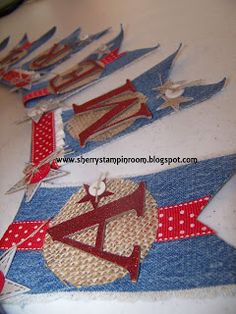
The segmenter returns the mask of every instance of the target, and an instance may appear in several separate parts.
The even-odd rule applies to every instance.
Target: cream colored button
[[[89,186],[89,194],[93,196],[98,196],[104,193],[106,189],[106,186],[104,182],[102,181],[97,181],[95,182]]]
[[[174,91],[170,89],[167,89],[165,92],[165,96],[168,98],[173,99],[171,98],[176,98],[180,96],[184,93],[184,89],[181,89]],[[181,85],[175,84],[173,84],[172,86],[173,88],[177,88]]]

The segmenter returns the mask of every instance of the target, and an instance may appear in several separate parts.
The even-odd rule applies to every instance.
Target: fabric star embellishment
[[[16,247],[15,246],[5,252],[4,254],[0,256],[0,302],[11,297],[30,291],[30,289],[6,278],[8,272],[15,255],[16,251]]]
[[[18,70],[13,70],[6,74],[3,78],[4,79],[8,81],[13,85],[15,86],[10,89],[10,92],[15,92],[19,91],[23,86],[25,88],[23,89],[29,90],[31,89],[33,84],[37,82],[43,78],[43,75],[34,71],[28,71],[20,69],[16,69]]]
[[[176,112],[180,110],[180,105],[190,101],[194,98],[183,96],[186,87],[189,87],[199,85],[201,82],[201,80],[194,81],[190,82],[182,81],[174,82],[168,79],[165,83],[160,86],[156,88],[153,89],[156,90],[161,94],[157,96],[159,97],[157,98],[161,97],[164,101],[157,110],[157,111],[170,107],[176,111]],[[160,80],[161,82],[161,77]]]
[[[105,179],[101,181],[99,180],[90,185],[84,184],[84,187],[87,194],[77,203],[82,203],[90,201],[93,207],[96,208],[98,205],[100,200],[103,198],[114,194],[115,193],[106,190],[106,186]]]
[[[51,154],[47,157],[42,160],[38,165],[30,164],[27,165],[24,171],[24,178],[19,181],[11,188],[5,193],[9,194],[26,188],[26,202],[30,202],[35,193],[40,186],[42,182],[51,180],[67,175],[68,173],[67,171],[63,171],[58,169],[59,167],[57,163],[55,162],[55,158],[59,156],[63,152],[57,151]]]
[[[173,109],[177,112],[180,110],[180,105],[189,101],[193,100],[193,98],[191,97],[187,97],[181,96],[171,99],[165,96],[162,96],[162,98],[166,101],[156,110],[158,111],[162,109],[164,109],[170,107]]]

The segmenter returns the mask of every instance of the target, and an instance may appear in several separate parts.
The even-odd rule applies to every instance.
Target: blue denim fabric
[[[128,64],[134,60],[139,58],[155,49],[159,47],[159,45],[154,46],[156,47],[140,49],[128,52],[127,52],[122,56],[118,59],[111,63],[106,65],[105,69],[102,73],[101,77],[104,77],[110,74],[111,74],[120,68],[123,67]],[[121,24],[121,29],[119,34],[113,39],[107,43],[106,44],[106,45],[111,51],[117,48],[121,47],[124,36],[124,31],[122,26]],[[96,60],[101,57],[105,56],[106,52],[101,56],[98,51],[97,53],[90,54],[87,58],[89,60]],[[120,49],[118,53],[121,53]]]
[[[29,54],[39,47],[43,45],[46,42],[55,34],[56,30],[56,26],[53,27],[47,32],[38,39],[35,41],[33,41],[32,45],[30,45],[28,49],[26,50],[28,50],[28,54]]]
[[[0,44],[0,51],[4,50],[8,44],[10,37],[11,36],[6,37]]]
[[[29,41],[27,33],[25,33],[16,46],[17,47],[21,46]]]
[[[157,46],[143,49],[139,49],[132,51],[127,52],[116,60],[110,64],[106,65],[104,69],[99,78],[92,81],[95,83],[100,79],[106,76],[111,74],[117,70],[121,68],[135,60],[158,48],[158,44]],[[112,40],[105,44],[112,50],[116,48],[120,48],[124,34],[122,26],[121,30],[118,36],[117,36]],[[26,103],[26,108],[31,108],[38,104],[39,101],[44,100],[54,99],[55,98],[60,99],[60,96],[54,95],[50,95],[48,96],[40,97],[31,100]],[[33,91],[48,87],[48,81],[45,81],[38,84],[33,85],[30,91],[26,91],[22,90],[23,95],[27,94]],[[103,57],[106,53],[100,56],[98,51],[90,55],[85,59],[90,60],[97,60]],[[88,87],[85,85],[75,91],[76,95],[86,88]],[[87,85],[90,86],[90,83]]]
[[[53,36],[56,30],[56,27],[54,26],[47,32],[38,39],[32,42],[32,43],[27,49],[27,53],[19,60],[10,66],[10,68],[12,68],[24,59],[29,56],[30,52],[31,53],[46,42]],[[28,38],[27,34],[24,34],[24,35],[17,45],[16,44],[16,48],[28,42],[29,41]]]
[[[207,287],[212,286],[231,284],[236,284],[236,250],[215,235],[192,238],[188,240],[182,240],[163,243],[154,243],[149,253],[146,257],[141,265],[139,278],[136,284],[132,283],[128,275],[112,283],[98,286],[85,287],[78,289],[81,291],[126,291],[134,292],[145,291],[164,291]]]
[[[124,35],[124,31],[122,26],[121,24],[121,29],[118,35],[114,38],[105,44],[110,51],[111,49],[111,51],[117,48],[120,48],[123,41]],[[103,57],[106,53],[105,51],[101,56],[101,52],[100,51],[96,51],[89,55],[86,59],[91,60],[97,60],[99,58]]]
[[[154,243],[141,265],[139,278],[137,284],[132,284],[128,275],[112,283],[98,286],[78,288],[64,286],[50,270],[46,268],[42,253],[34,251],[18,251],[8,274],[8,278],[16,281],[31,288],[31,294],[46,292],[79,290],[84,291],[156,291],[175,290],[231,284],[236,284],[236,250],[215,235],[208,235],[199,237],[162,243]],[[147,188],[160,206],[171,205],[181,202],[188,201],[207,195],[213,196],[236,171],[236,154],[203,161],[198,163],[180,167],[158,173],[137,177],[129,178],[137,182],[144,181]],[[15,221],[46,219],[56,215],[72,194],[78,191],[79,187],[50,188],[41,188],[37,191],[32,201],[28,204],[23,200]]]
[[[69,54],[68,54],[63,58],[54,64],[51,65],[39,72],[45,73],[49,72],[54,69],[54,68],[68,59],[74,54],[80,51],[90,44],[94,41],[97,40],[103,36],[107,33],[109,29],[106,29],[100,32],[91,35],[89,40],[87,40],[80,42],[80,34],[81,30],[82,29],[78,28],[71,34],[59,42],[60,43],[64,45],[68,45],[72,46],[72,48]],[[31,60],[26,63],[22,65],[22,69],[26,70],[30,70],[29,65],[31,64],[32,60]]]
[[[196,164],[191,164],[160,172],[155,174],[140,176],[131,179],[136,182],[145,181],[147,188],[156,200],[159,206],[162,207],[189,201],[207,195],[214,196],[231,177],[236,171],[236,154],[210,159],[205,161],[201,161]]]
[[[38,40],[34,41],[33,42],[27,49],[27,53],[21,58],[17,61],[9,66],[9,69],[13,69],[16,68],[17,64],[23,60],[27,57],[35,50],[49,40],[54,34],[56,30],[56,27],[52,27],[48,32],[41,36]],[[15,47],[16,48],[21,46],[29,41],[28,39],[28,35],[26,33]],[[8,87],[13,87],[12,83],[3,79],[0,79],[0,83]]]
[[[160,76],[163,83],[168,79],[172,64],[181,46],[180,46],[178,50],[161,62],[135,79],[132,83],[133,83],[138,91],[144,93],[148,98],[147,104],[152,114],[152,119],[141,118],[137,120],[128,128],[111,138],[105,140],[93,142],[88,142],[84,148],[80,147],[79,141],[75,140],[67,131],[65,127],[65,143],[71,148],[73,152],[70,156],[79,156],[113,140],[122,136],[130,133],[145,125],[150,124],[159,119],[173,112],[173,108],[166,108],[156,112],[156,110],[163,102],[162,98],[157,99],[158,92],[152,89],[161,85]],[[222,89],[226,80],[224,79],[217,83],[213,84],[189,87],[185,89],[184,96],[194,97],[192,98],[194,99],[180,106],[183,109],[206,100],[211,97]],[[73,110],[69,110],[62,113],[63,122],[68,121],[74,114]]]
[[[138,49],[133,51],[129,51],[115,61],[107,65],[106,65],[105,69],[102,73],[101,77],[104,77],[111,74],[117,70],[125,66],[135,60],[156,49],[160,46],[158,45],[156,45],[156,46],[148,48]]]

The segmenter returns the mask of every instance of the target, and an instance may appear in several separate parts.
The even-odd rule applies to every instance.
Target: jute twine
[[[111,104],[116,101],[122,101],[138,97],[134,104],[120,114],[116,116],[110,121],[105,130],[98,131],[94,135],[89,138],[89,141],[99,141],[104,140],[110,138],[128,128],[134,121],[137,117],[128,120],[118,124],[115,126],[109,127],[109,124],[112,124],[122,119],[125,119],[134,114],[140,109],[141,104],[146,102],[146,98],[143,94],[136,92],[135,93],[130,91],[131,92],[125,92],[121,94],[115,96],[105,101],[99,103],[101,106],[107,104]],[[68,121],[67,125],[67,129],[70,134],[74,139],[79,140],[79,134],[99,119],[113,107],[109,106],[110,107],[93,110],[75,115]]]
[[[43,252],[47,265],[55,274],[60,280],[68,282],[78,287],[102,284],[111,282],[126,275],[128,271],[122,267],[83,251],[57,241],[53,242],[49,234],[47,234],[44,245]],[[132,252],[134,245],[139,245],[141,249],[141,261],[145,257],[155,239],[157,226],[157,205],[155,200],[146,189],[145,194],[144,215],[138,218],[135,210],[129,211],[108,221],[106,225],[104,240],[103,250],[115,254],[125,256],[129,256]],[[50,223],[50,227],[89,211],[94,210],[90,202],[82,203],[77,203],[80,199],[86,195],[86,190],[83,187],[79,192],[73,195],[55,218]],[[99,206],[101,206],[133,192],[137,189],[139,185],[129,180],[117,179],[115,180],[107,180],[107,190],[113,192],[113,195],[103,198],[99,201]],[[98,226],[94,226],[74,234],[69,237],[75,240],[94,246],[96,238]]]

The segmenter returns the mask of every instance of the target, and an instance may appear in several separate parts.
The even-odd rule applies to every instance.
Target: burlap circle
[[[102,284],[111,282],[126,275],[129,271],[108,261],[97,257],[83,251],[56,241],[53,242],[49,234],[47,234],[45,240],[43,252],[47,265],[60,280],[68,282],[78,287]],[[132,210],[117,217],[107,222],[106,226],[104,244],[103,248],[105,251],[124,256],[129,256],[132,252],[134,244],[139,245],[141,249],[141,261],[145,257],[156,237],[157,221],[157,205],[155,200],[147,190],[145,192],[145,200],[144,215],[141,217],[137,217],[136,212]],[[89,211],[94,210],[90,202],[82,203],[77,203],[86,193],[85,189],[81,188],[79,192],[73,195],[55,218],[51,222],[51,226],[53,226]],[[115,193],[100,200],[99,205],[103,205],[134,192],[139,185],[129,180],[117,179],[107,181],[107,190]],[[97,225],[83,231],[72,235],[69,237],[90,245],[95,245],[97,230]]]
[[[10,66],[11,64],[16,62],[26,56],[28,53],[27,49],[15,48],[13,48],[5,57],[0,60],[0,65],[3,66],[7,65]],[[11,56],[10,61],[9,63],[9,56]],[[15,54],[13,53],[18,52]],[[13,56],[15,57],[12,57]]]
[[[61,60],[71,53],[72,47],[73,46],[65,45],[58,43],[57,46],[56,50],[54,53],[53,58],[48,58],[47,60],[47,55],[49,55],[51,51],[52,48],[49,49],[43,52],[33,59],[29,65],[29,68],[32,70],[36,70],[43,69],[52,65],[53,65]],[[44,56],[46,61],[42,64],[42,66],[35,65],[34,62],[40,59],[42,59]]]
[[[74,115],[67,123],[67,129],[70,134],[74,139],[79,140],[79,134],[102,117],[105,113],[109,112],[107,108],[100,108],[102,109],[91,110],[87,112]],[[112,119],[111,123],[114,123],[122,119],[126,119],[131,116],[138,112],[141,106],[141,104],[146,102],[146,98],[143,94],[136,92],[137,93],[131,92],[126,92],[120,95],[112,97],[108,100],[100,103],[102,105],[108,104],[117,101],[122,101],[130,99],[137,97],[135,103],[122,113]],[[96,133],[87,140],[90,141],[101,141],[112,137],[118,134],[126,129],[132,125],[134,121],[137,117],[133,119],[125,120],[123,122]]]
[[[78,89],[92,82],[100,77],[102,72],[103,72],[104,67],[102,66],[100,62],[95,62],[88,60],[86,60],[79,63],[75,66],[64,72],[56,76],[49,81],[49,85],[48,87],[51,93],[57,94],[58,95],[70,92],[71,91]],[[94,70],[90,73],[84,74],[89,71],[93,69]],[[61,86],[58,90],[55,90],[55,87],[58,88],[58,86]],[[68,81],[72,81],[68,84]],[[66,83],[66,85],[62,86],[62,85]],[[96,69],[94,66],[97,65]],[[83,77],[80,76],[83,75]]]

